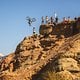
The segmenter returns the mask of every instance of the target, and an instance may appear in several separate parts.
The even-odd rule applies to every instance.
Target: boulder
[[[77,64],[77,61],[72,58],[60,58],[62,59],[58,59],[57,65],[58,63],[57,68],[60,70],[58,71],[65,70],[73,72],[77,72],[80,71],[80,70]]]
[[[60,77],[61,78],[64,80],[76,80],[77,78],[77,77],[68,71],[64,70],[65,71],[57,72],[58,77],[59,75]]]
[[[74,52],[72,53],[76,52],[74,53],[80,52],[80,39],[76,40],[75,40],[72,45],[72,49],[71,47],[69,51]]]
[[[41,25],[39,31],[40,34],[43,35],[49,35],[52,31],[52,29],[53,25],[45,24],[47,25]]]

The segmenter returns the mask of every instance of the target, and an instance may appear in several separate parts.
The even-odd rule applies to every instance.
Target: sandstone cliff
[[[39,75],[40,75],[49,69],[53,71],[55,71],[62,75],[62,74],[69,73],[69,75],[70,75],[75,79],[80,79],[80,33],[78,34],[77,34],[73,36],[66,38],[62,35],[58,37],[59,36],[54,35],[50,35],[45,37],[46,36],[38,35],[34,35],[29,37],[25,37],[19,44],[16,49],[15,52],[5,57],[0,63],[0,80],[42,80]]]

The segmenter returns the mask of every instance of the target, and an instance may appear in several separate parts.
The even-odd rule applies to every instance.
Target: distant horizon
[[[36,32],[39,33],[39,27],[41,23],[41,17],[44,16],[44,17],[47,16],[54,16],[54,12],[56,12],[60,20],[62,20],[63,17],[67,17],[70,16],[72,20],[75,17],[79,17],[80,15],[80,8],[79,10],[80,4],[80,0],[73,0],[75,1],[71,0],[65,0],[67,1],[61,0],[33,0],[35,1],[29,0],[22,0],[24,1],[20,0],[1,0],[0,3],[0,37],[1,35],[0,42],[0,53],[3,53],[1,54],[6,55],[10,53],[15,52],[16,46],[22,41],[25,36],[28,36],[32,34],[32,27],[29,26],[26,20],[26,17],[29,16],[32,18],[36,18],[36,23],[35,21],[32,25],[36,27]]]

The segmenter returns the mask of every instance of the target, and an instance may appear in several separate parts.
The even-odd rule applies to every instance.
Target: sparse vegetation
[[[62,75],[53,71],[48,71],[44,73],[43,76],[43,80],[73,80],[72,77],[73,76]]]

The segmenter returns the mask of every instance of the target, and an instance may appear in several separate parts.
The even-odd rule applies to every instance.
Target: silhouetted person
[[[55,23],[58,23],[58,17],[55,18]]]
[[[68,22],[70,22],[70,16],[68,16]]]
[[[67,21],[66,17],[63,17],[63,22]]]
[[[35,27],[33,27],[33,34],[35,34],[36,30],[35,32]]]
[[[54,11],[54,18],[58,17],[57,16],[57,15]]]
[[[50,19],[51,23],[52,25],[54,21],[53,17],[52,16]]]
[[[78,17],[78,21],[80,22],[80,17]]]
[[[46,24],[47,24],[49,20],[47,15],[45,19],[46,20]]]
[[[77,21],[77,17],[75,17],[74,20]]]
[[[44,17],[42,15],[42,24],[44,24]]]

